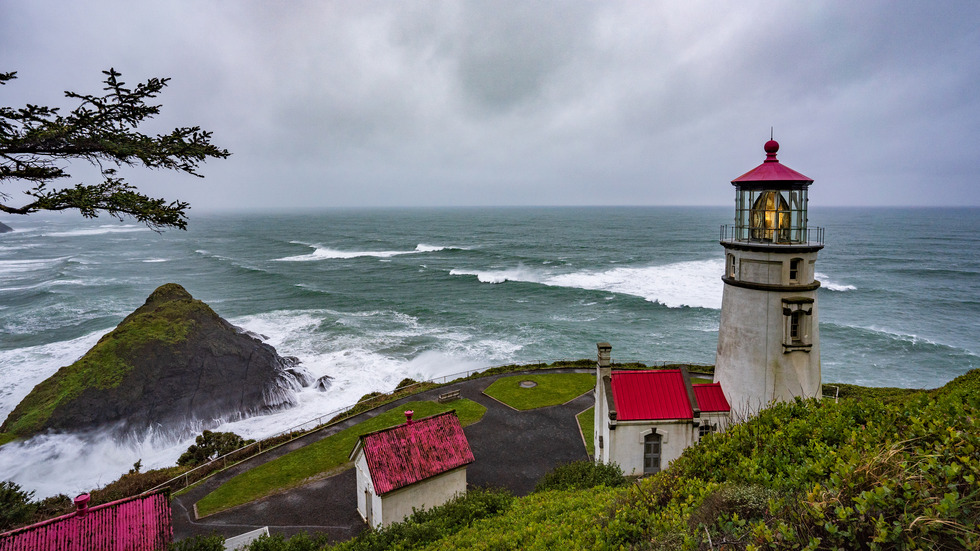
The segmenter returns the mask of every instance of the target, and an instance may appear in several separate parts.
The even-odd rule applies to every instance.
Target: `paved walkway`
[[[348,539],[366,528],[356,510],[355,471],[351,468],[333,476],[198,520],[194,520],[193,504],[235,475],[317,440],[324,438],[407,401],[435,399],[440,393],[459,388],[462,396],[486,406],[488,411],[480,421],[464,429],[476,460],[466,471],[469,486],[505,487],[516,495],[525,495],[531,492],[538,479],[559,464],[588,458],[574,415],[593,405],[593,393],[588,392],[563,405],[518,412],[483,394],[483,390],[498,378],[522,374],[518,372],[485,377],[431,390],[404,398],[376,410],[361,414],[329,428],[306,436],[272,451],[246,461],[212,477],[203,483],[173,500],[174,540],[180,540],[200,534],[216,533],[228,537],[268,526],[271,533],[290,536],[300,532],[325,533],[334,541]],[[549,372],[593,372],[587,369],[566,369]],[[539,370],[525,373],[543,373]]]

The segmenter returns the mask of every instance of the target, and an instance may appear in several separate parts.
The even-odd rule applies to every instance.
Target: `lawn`
[[[594,407],[590,407],[590,408],[580,413],[576,416],[580,430],[583,436],[588,454],[593,457],[595,456],[594,441]]]
[[[485,389],[485,394],[518,410],[526,410],[562,404],[594,388],[595,384],[595,375],[588,373],[554,373],[544,374],[518,375],[499,379]],[[537,385],[527,389],[521,386],[522,381],[531,381]]]
[[[409,402],[391,409],[382,414],[247,471],[232,478],[197,503],[198,514],[203,517],[291,488],[299,486],[316,477],[349,466],[348,456],[361,435],[400,424],[405,421],[404,410],[414,410],[416,420],[455,408],[463,427],[479,421],[487,409],[481,405],[465,398],[444,404],[428,401]]]

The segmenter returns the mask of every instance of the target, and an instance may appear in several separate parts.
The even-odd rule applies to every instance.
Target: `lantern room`
[[[807,244],[812,240],[807,224],[807,190],[813,180],[800,173],[781,164],[775,157],[780,145],[774,140],[770,140],[763,146],[767,157],[762,164],[732,181],[736,189],[736,213],[734,226],[722,226],[722,241],[732,241],[765,244],[779,244],[794,245]],[[822,243],[822,233],[818,228],[813,240]]]

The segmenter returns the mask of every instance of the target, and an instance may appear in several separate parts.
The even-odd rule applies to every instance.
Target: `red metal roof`
[[[160,492],[133,497],[89,508],[83,514],[73,513],[5,533],[0,535],[0,551],[146,551],[166,549],[172,539],[172,517],[168,492]]]
[[[679,370],[652,370],[648,371],[612,371],[612,391],[618,420],[677,419],[693,419],[693,412],[682,375]]]
[[[760,165],[732,181],[732,184],[737,184],[751,182],[786,182],[813,183],[813,180],[802,174],[781,164],[776,158],[776,153],[779,148],[779,144],[775,140],[771,140],[765,144],[764,148],[767,154],[766,160]]]
[[[720,383],[707,383],[703,384],[692,384],[699,409],[703,412],[713,412],[730,411],[730,406],[722,390]]]
[[[453,410],[433,416],[362,436],[361,441],[375,491],[378,496],[474,462],[474,457],[457,416]]]

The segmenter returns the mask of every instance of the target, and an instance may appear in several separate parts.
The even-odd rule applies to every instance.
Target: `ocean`
[[[610,341],[614,361],[714,363],[725,256],[718,242],[720,225],[733,222],[732,207],[370,209],[285,212],[191,213],[189,230],[157,233],[131,221],[87,220],[75,214],[45,214],[1,220],[17,230],[0,236],[0,419],[37,384],[84,353],[161,284],[176,281],[231,322],[263,336],[282,355],[298,356],[310,373],[334,377],[330,391],[303,390],[296,408],[217,427],[258,439],[352,403],[367,392],[392,390],[402,378],[426,379],[504,364],[595,357],[595,342]],[[825,246],[817,263],[823,381],[932,389],[977,366],[980,344],[980,209],[828,208],[810,204],[810,225],[826,228]],[[120,444],[98,434],[46,435],[0,447],[0,480],[12,479],[40,497],[61,493],[71,496],[113,481],[140,459],[145,469],[172,465],[194,437],[176,441],[150,437]]]

